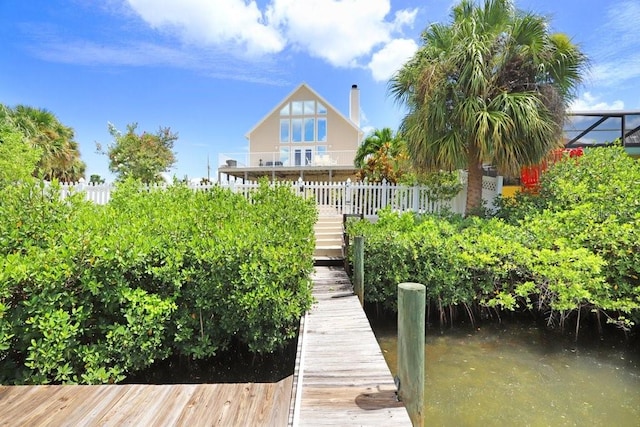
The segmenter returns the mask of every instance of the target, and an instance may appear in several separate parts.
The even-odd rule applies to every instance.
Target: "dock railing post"
[[[425,371],[425,314],[426,286],[416,283],[399,283],[398,288],[398,377],[398,397],[404,404],[414,427],[424,425],[424,393]]]
[[[364,236],[356,236],[354,239],[354,293],[357,295],[362,306],[364,306]]]

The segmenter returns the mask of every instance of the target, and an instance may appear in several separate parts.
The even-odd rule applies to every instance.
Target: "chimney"
[[[350,94],[349,111],[349,119],[358,127],[360,127],[360,96],[358,86],[354,83],[351,88]]]

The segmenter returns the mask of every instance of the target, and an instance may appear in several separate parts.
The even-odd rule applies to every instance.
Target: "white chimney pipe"
[[[360,95],[358,87],[356,84],[353,84],[351,88],[350,94],[349,111],[349,118],[356,126],[360,127]]]

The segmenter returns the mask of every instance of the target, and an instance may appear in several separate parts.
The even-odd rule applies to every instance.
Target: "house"
[[[249,142],[249,152],[241,155],[224,154],[225,163],[218,168],[219,182],[222,175],[253,181],[265,176],[272,180],[297,180],[301,178],[305,181],[343,181],[349,178],[353,179],[355,173],[354,160],[355,154],[363,137],[363,133],[359,126],[360,109],[359,102],[359,88],[353,84],[349,93],[349,117],[347,118],[310,87],[303,82],[281,101],[245,135]]]

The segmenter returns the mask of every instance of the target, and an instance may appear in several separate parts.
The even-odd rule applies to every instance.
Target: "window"
[[[294,101],[292,102],[291,103],[291,115],[302,115],[303,113],[303,102],[301,101]]]
[[[297,142],[302,142],[302,129],[303,119],[293,119],[291,120],[292,128],[292,139],[291,137],[292,142],[296,143]]]
[[[318,118],[317,123],[317,141],[320,142],[326,142],[327,140],[327,119],[325,118]]]
[[[327,110],[323,104],[312,100],[305,100],[301,101],[292,101],[283,106],[280,110],[280,143],[300,143],[327,142],[327,118],[317,116],[326,116]],[[300,162],[304,161],[301,154]]]
[[[286,143],[290,142],[290,120],[288,119],[281,119],[280,122],[280,142],[282,143]]]
[[[304,115],[315,115],[315,101],[304,101]]]
[[[288,147],[281,147],[280,150],[280,159],[281,165],[286,166],[290,165],[289,164],[289,154],[290,152]]]
[[[307,142],[314,142],[315,138],[315,119],[313,118],[304,118],[304,141]]]

